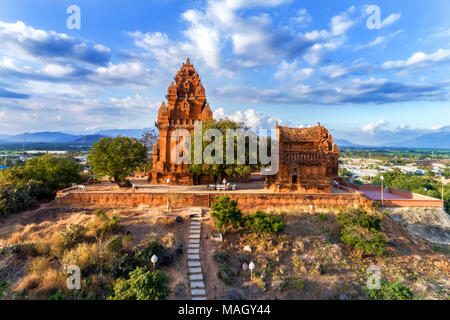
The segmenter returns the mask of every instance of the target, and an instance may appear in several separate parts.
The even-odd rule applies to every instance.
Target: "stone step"
[[[200,243],[189,243],[188,246],[188,248],[199,249],[200,247]],[[189,251],[188,252],[189,254]]]
[[[193,235],[197,234],[200,234],[201,232],[201,230],[200,229],[192,230],[191,228],[190,233],[191,234],[195,234]]]
[[[198,274],[200,273],[201,275],[202,271],[202,268],[200,267],[196,267],[192,268],[188,268],[189,273],[192,274]]]
[[[195,247],[197,248],[192,249],[188,249],[187,253],[190,254],[199,254],[200,252],[199,248]]]
[[[205,286],[203,282],[204,281],[191,281],[190,284],[191,289],[197,289],[197,288],[201,289],[205,287]]]
[[[199,233],[197,234],[191,234],[189,235],[189,239],[200,239],[200,234]]]
[[[189,276],[189,280],[192,281],[203,281],[203,276],[200,272],[200,274],[192,274]]]
[[[199,254],[188,254],[188,260],[200,260],[200,258]]]
[[[201,229],[201,225],[191,225],[190,229],[192,230],[193,229]]]
[[[188,267],[201,267],[201,265],[200,261],[188,261]]]
[[[198,296],[199,297],[192,297],[192,300],[207,300],[207,298],[206,297],[202,297]]]
[[[188,243],[190,244],[194,243],[195,244],[200,244],[200,237],[195,238],[197,239],[190,238]]]
[[[205,290],[203,289],[191,289],[191,295],[194,296],[205,296],[206,294]]]

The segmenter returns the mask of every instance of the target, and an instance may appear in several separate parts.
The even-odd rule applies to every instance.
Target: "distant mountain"
[[[450,132],[437,132],[435,133],[431,133],[419,136],[415,138],[392,144],[388,146],[395,147],[418,148],[435,148],[450,149]]]
[[[96,132],[95,134],[99,135],[112,137],[119,136],[125,136],[135,138],[141,138],[143,133],[144,132],[152,129],[150,128],[145,128],[141,129],[118,129],[104,130]]]
[[[347,140],[343,139],[335,139],[334,141],[338,146],[339,147],[354,147],[359,146]]]
[[[1,139],[10,142],[18,142],[22,143],[23,142],[27,143],[31,142],[36,143],[36,142],[51,143],[64,143],[74,141],[82,136],[78,136],[59,132],[37,132],[35,133],[26,133],[12,136],[6,139]]]
[[[105,137],[105,136],[97,134],[93,135],[89,135],[83,136],[73,141],[72,142],[72,143],[77,144],[91,144],[97,142],[102,138]]]

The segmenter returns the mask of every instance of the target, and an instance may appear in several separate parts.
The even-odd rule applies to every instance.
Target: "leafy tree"
[[[285,228],[285,224],[281,220],[279,217],[272,216],[258,210],[255,213],[247,215],[244,220],[244,224],[255,232],[258,233],[274,234],[283,232]]]
[[[88,163],[93,167],[93,171],[98,178],[101,178],[107,176],[116,183],[120,183],[141,165],[145,163],[147,159],[147,148],[135,138],[131,138],[119,136],[115,138],[101,138],[98,142],[93,144],[93,148],[88,155]]]
[[[114,294],[107,299],[110,300],[158,300],[165,299],[170,293],[170,288],[167,286],[168,278],[162,271],[158,270],[155,272],[150,272],[145,268],[139,267],[129,273],[129,280],[119,279],[114,286]]]
[[[238,207],[238,203],[234,200],[230,200],[230,196],[217,196],[216,201],[211,203],[211,216],[215,218],[217,228],[224,230],[229,227],[238,228],[242,223],[242,213]]]
[[[72,157],[47,154],[42,156],[31,159],[27,161],[24,169],[27,180],[33,180],[54,191],[65,188],[72,183],[77,183],[81,181],[81,167]]]
[[[221,132],[223,139],[223,164],[214,163],[209,165],[202,156],[202,164],[191,163],[189,166],[189,172],[197,176],[202,175],[216,176],[221,180],[224,176],[233,177],[242,177],[248,175],[253,170],[258,168],[258,164],[249,165],[249,139],[247,135],[245,138],[245,164],[238,164],[237,153],[238,144],[237,139],[234,139],[233,145],[235,150],[234,155],[234,164],[226,164],[226,150],[227,142],[226,131],[229,129],[239,131],[245,135],[249,134],[249,129],[240,123],[229,120],[210,120],[202,122],[202,139],[204,136],[206,131],[212,129],[216,129]],[[191,159],[194,159],[195,147],[193,137],[191,140]],[[203,139],[202,150],[202,154],[207,146],[215,142],[213,141],[209,142]],[[254,155],[256,159],[258,155]]]

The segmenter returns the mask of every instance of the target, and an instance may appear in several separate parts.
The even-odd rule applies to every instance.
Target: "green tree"
[[[168,277],[161,271],[151,272],[142,267],[139,267],[129,273],[129,280],[120,279],[114,284],[114,294],[107,299],[110,300],[161,300],[166,298],[170,293],[170,289],[167,285],[168,281]]]
[[[249,164],[249,140],[248,136],[245,137],[245,164],[238,164],[237,152],[238,142],[236,137],[233,142],[234,150],[234,164],[226,164],[226,150],[227,142],[226,131],[230,129],[239,132],[244,135],[247,135],[250,133],[249,129],[240,123],[229,120],[210,120],[202,122],[202,154],[207,146],[215,142],[213,141],[206,141],[204,137],[206,130],[215,129],[219,130],[223,138],[223,147],[222,164],[216,163],[208,164],[204,157],[202,157],[203,162],[200,164],[191,163],[189,166],[189,172],[197,176],[201,175],[216,176],[220,180],[224,177],[242,177],[248,175],[253,170],[259,168],[258,164]],[[191,159],[194,159],[195,147],[194,140],[192,137],[191,142]],[[256,153],[253,157],[258,158]]]
[[[230,200],[230,196],[217,196],[216,201],[211,203],[211,216],[215,218],[217,228],[223,230],[229,227],[238,228],[242,223],[242,213],[238,207],[238,203],[234,200]]]
[[[88,155],[88,164],[93,167],[93,171],[97,178],[101,178],[107,176],[112,180],[117,183],[121,182],[140,166],[147,162],[147,148],[135,138],[131,138],[119,136],[115,138],[101,138],[98,142],[93,144],[93,148]]]
[[[72,157],[47,154],[42,156],[31,159],[27,161],[24,169],[27,180],[33,180],[54,191],[65,188],[72,183],[77,183],[81,181],[81,167]]]

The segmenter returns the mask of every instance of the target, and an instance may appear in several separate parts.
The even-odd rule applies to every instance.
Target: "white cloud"
[[[404,71],[411,71],[428,67],[444,63],[450,62],[450,50],[440,49],[435,52],[436,53],[428,54],[422,52],[418,52],[412,55],[408,60],[404,60],[388,61],[382,64],[383,69],[401,69]]]
[[[270,129],[274,128],[277,121],[280,125],[283,122],[279,119],[273,118],[253,109],[248,109],[244,111],[237,111],[231,115],[227,113],[224,108],[217,108],[213,113],[214,119],[228,119],[237,122],[241,122],[245,125],[255,130],[262,128],[265,129]]]
[[[390,25],[396,22],[397,21],[401,18],[401,13],[393,13],[387,17],[381,22],[381,26],[382,28]]]
[[[282,60],[280,64],[278,65],[277,70],[277,71],[274,76],[278,79],[285,79],[290,78],[295,81],[304,81],[308,79],[314,74],[314,70],[311,68],[304,68],[298,69],[297,64],[298,66],[298,60],[295,60],[291,63],[286,62],[288,61]]]
[[[379,121],[368,123],[370,124],[363,125],[361,129],[362,129],[363,132],[367,132],[373,134],[377,131],[382,129],[387,126],[388,122],[385,120],[379,120]]]

